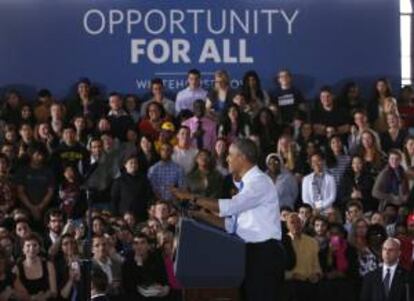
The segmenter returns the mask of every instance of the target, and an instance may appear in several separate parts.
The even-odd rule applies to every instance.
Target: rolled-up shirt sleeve
[[[256,207],[259,205],[262,199],[261,194],[263,193],[260,186],[262,186],[259,181],[255,182],[250,184],[253,184],[248,187],[244,187],[242,191],[237,194],[230,199],[218,199],[220,213],[219,211],[220,218],[221,217],[231,216]]]

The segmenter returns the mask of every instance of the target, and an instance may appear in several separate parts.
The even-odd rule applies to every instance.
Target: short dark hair
[[[113,91],[109,93],[108,98],[108,99],[113,96],[116,96],[120,98],[121,100],[122,98],[122,96],[119,92]]]
[[[346,205],[346,211],[347,211],[352,207],[356,207],[361,211],[363,211],[363,205],[360,199],[351,199]]]
[[[201,72],[197,69],[190,69],[187,74],[188,75],[193,74],[199,76],[197,77],[201,77]]]
[[[320,93],[325,92],[329,92],[327,93],[333,94],[333,91],[331,87],[329,86],[323,86],[322,88],[321,86]]]
[[[240,139],[236,139],[233,143],[234,147],[236,147],[246,158],[250,163],[255,164],[258,162],[259,153],[258,150],[257,145],[251,140],[246,138],[242,138]]]
[[[51,92],[47,89],[41,89],[40,91],[39,89],[38,96],[39,97],[50,97],[52,96]]]
[[[153,85],[158,84],[162,86],[164,86],[163,81],[161,78],[153,78],[151,81],[150,87],[152,88]]]

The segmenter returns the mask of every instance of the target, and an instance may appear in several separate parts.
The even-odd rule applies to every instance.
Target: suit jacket
[[[361,294],[361,301],[413,301],[414,299],[412,287],[412,282],[410,289],[410,300],[406,300],[406,284],[410,282],[408,272],[404,270],[401,266],[398,266],[395,272],[394,276],[392,280],[390,291],[388,298],[386,297],[383,284],[382,273],[382,267],[380,267],[366,275],[363,280],[363,284]]]

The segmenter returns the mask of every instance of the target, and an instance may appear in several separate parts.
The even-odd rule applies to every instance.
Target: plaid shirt
[[[182,167],[172,161],[164,162],[166,161],[159,161],[149,169],[148,175],[153,191],[163,200],[172,200],[174,199],[172,195],[169,190],[172,187],[180,187],[180,188],[184,186],[184,171]]]

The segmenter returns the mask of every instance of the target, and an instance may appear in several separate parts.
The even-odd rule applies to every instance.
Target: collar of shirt
[[[246,172],[243,176],[241,180],[241,183],[242,181],[244,185],[245,184],[260,171],[257,165],[255,165]]]
[[[50,240],[51,238],[52,243],[55,243],[56,241],[59,237],[59,235],[51,231],[49,233]]]
[[[382,279],[385,279],[386,275],[388,269],[390,269],[391,276],[390,279],[390,283],[392,283],[392,280],[395,274],[396,268],[397,270],[398,262],[391,266],[384,264],[383,263],[382,270]]]
[[[118,110],[113,110],[109,111],[108,116],[113,116],[117,117],[122,116],[126,116],[128,115],[126,111],[122,109]]]

